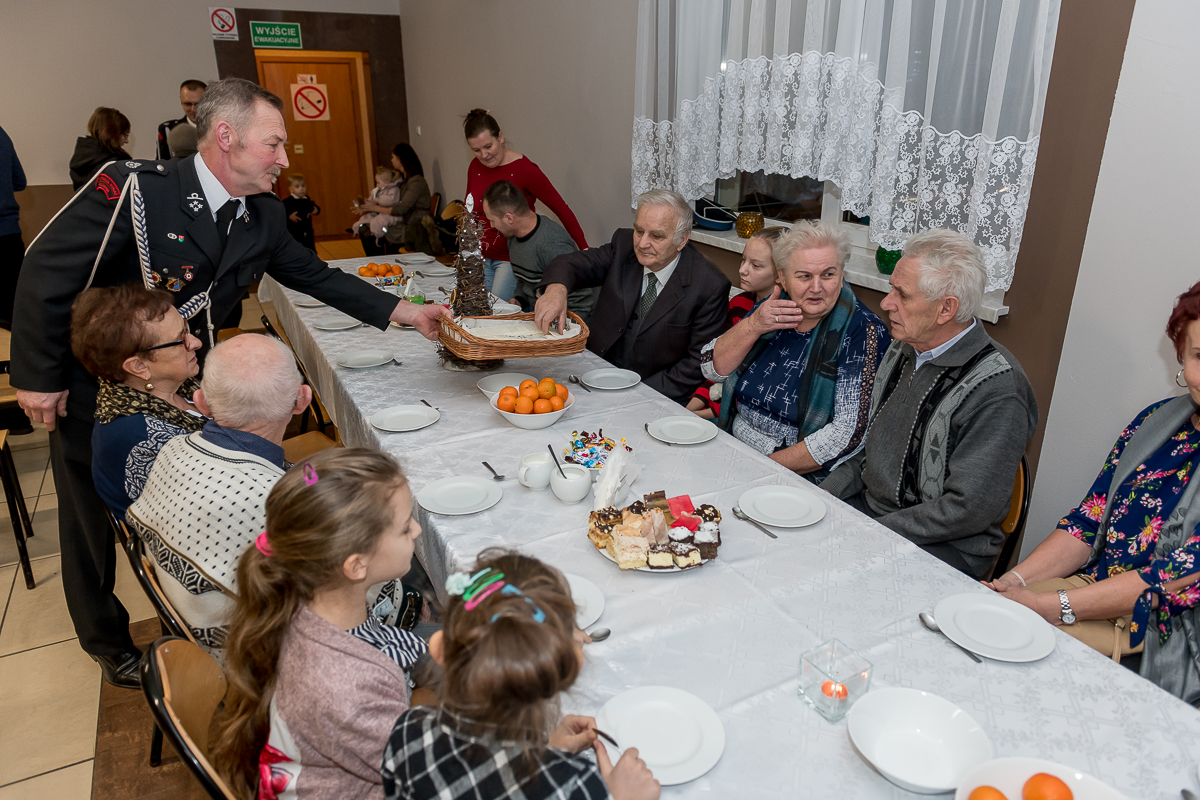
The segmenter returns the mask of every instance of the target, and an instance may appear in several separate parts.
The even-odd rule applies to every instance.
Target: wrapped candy
[[[565,461],[589,468],[599,468],[604,466],[610,455],[618,446],[627,452],[632,452],[625,439],[621,439],[619,443],[610,438],[604,437],[602,429],[594,434],[584,431],[574,431],[569,445],[564,448]]]

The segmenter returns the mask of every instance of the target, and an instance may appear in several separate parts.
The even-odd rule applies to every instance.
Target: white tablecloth
[[[587,665],[563,705],[569,712],[592,714],[618,692],[644,685],[670,685],[695,693],[716,709],[728,735],[725,752],[712,772],[688,784],[664,788],[663,797],[846,798],[915,797],[889,783],[853,750],[843,721],[830,725],[797,697],[799,654],[835,636],[873,662],[872,688],[908,686],[934,692],[965,708],[989,734],[997,756],[1030,756],[1058,761],[1097,776],[1132,798],[1177,798],[1182,787],[1198,790],[1196,766],[1200,758],[1200,713],[1057,630],[1055,652],[1035,664],[975,663],[942,638],[923,629],[916,616],[950,594],[988,590],[724,433],[701,447],[669,447],[648,437],[642,424],[686,411],[644,385],[622,392],[574,392],[574,407],[557,425],[542,431],[520,431],[499,418],[475,385],[481,374],[445,371],[431,343],[412,330],[360,328],[343,332],[314,331],[311,321],[330,309],[296,309],[299,296],[267,278],[259,297],[274,300],[282,323],[347,443],[381,448],[400,458],[416,491],[435,479],[455,475],[485,475],[484,459],[508,477],[501,502],[483,513],[462,517],[424,515],[425,533],[417,542],[417,554],[440,591],[446,573],[469,566],[480,549],[493,545],[512,546],[596,583],[606,595],[606,610],[596,625],[612,628],[612,638],[586,647]],[[578,505],[563,505],[549,491],[531,492],[514,480],[520,456],[552,446],[560,451],[573,430],[597,430],[629,441],[645,471],[634,490],[689,495],[723,510],[720,558],[690,572],[653,574],[617,570],[585,537],[591,496]],[[830,511],[820,523],[770,539],[729,511],[746,489],[767,483],[799,486],[824,498]],[[371,427],[365,419],[379,409],[424,398],[441,410],[439,422],[418,432],[388,434]],[[503,370],[564,379],[607,364],[590,352],[558,359],[507,360]],[[361,348],[391,349],[404,364],[357,371],[335,366],[337,356]],[[418,281],[428,292],[450,284],[451,277]],[[349,259],[333,264],[352,272],[371,259]]]

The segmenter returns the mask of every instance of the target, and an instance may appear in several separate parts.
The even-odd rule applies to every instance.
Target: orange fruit
[[[360,276],[369,277],[373,275],[373,273],[367,266],[363,266],[358,269],[358,273]]]
[[[514,397],[520,396],[517,387],[507,386],[498,392],[500,396],[510,395]]]
[[[565,403],[569,395],[568,388],[564,385],[560,384],[556,384],[555,388],[557,397],[564,403]]]
[[[549,377],[544,377],[538,381],[539,384],[549,383],[553,384],[557,382],[553,378]]]
[[[502,411],[507,412],[514,412],[517,399],[516,395],[508,394],[501,394],[497,400],[497,408]]]
[[[1073,800],[1073,794],[1067,784],[1055,776],[1045,773],[1037,773],[1029,778],[1024,785],[1022,792],[1023,800]]]
[[[997,789],[991,786],[984,785],[973,790],[968,797],[968,800],[1007,800],[1007,797]]]
[[[538,385],[537,389],[541,398],[548,399],[556,396],[555,384],[551,383],[543,382]]]
[[[553,409],[548,399],[539,399],[533,402],[533,407],[534,413],[541,414],[551,412]]]
[[[536,387],[538,384],[534,381],[530,379],[526,379],[519,384],[519,389],[523,390],[529,387]]]
[[[556,395],[548,399],[553,411],[561,411],[564,407],[564,401],[558,396]]]
[[[515,413],[522,414],[529,414],[533,412],[534,408],[534,401],[525,395],[516,399],[514,406]]]
[[[532,400],[536,400],[542,398],[536,386],[522,387],[519,393],[521,397],[527,397]]]

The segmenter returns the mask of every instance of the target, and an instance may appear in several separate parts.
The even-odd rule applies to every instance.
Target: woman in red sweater
[[[539,167],[521,153],[506,147],[505,138],[496,121],[486,110],[476,108],[468,112],[464,121],[464,135],[475,157],[468,167],[467,195],[473,202],[472,209],[483,227],[483,255],[485,259],[485,277],[487,289],[503,299],[511,299],[516,286],[509,259],[506,239],[491,226],[483,212],[483,195],[494,182],[507,179],[521,189],[531,209],[536,212],[536,201],[541,200],[558,218],[581,250],[587,249],[587,243],[575,215]]]

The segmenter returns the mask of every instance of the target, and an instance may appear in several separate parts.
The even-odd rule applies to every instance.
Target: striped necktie
[[[645,291],[640,300],[638,311],[638,318],[644,320],[647,313],[653,305],[657,297],[657,289],[658,281],[656,276],[652,272],[648,276],[647,286]]]

